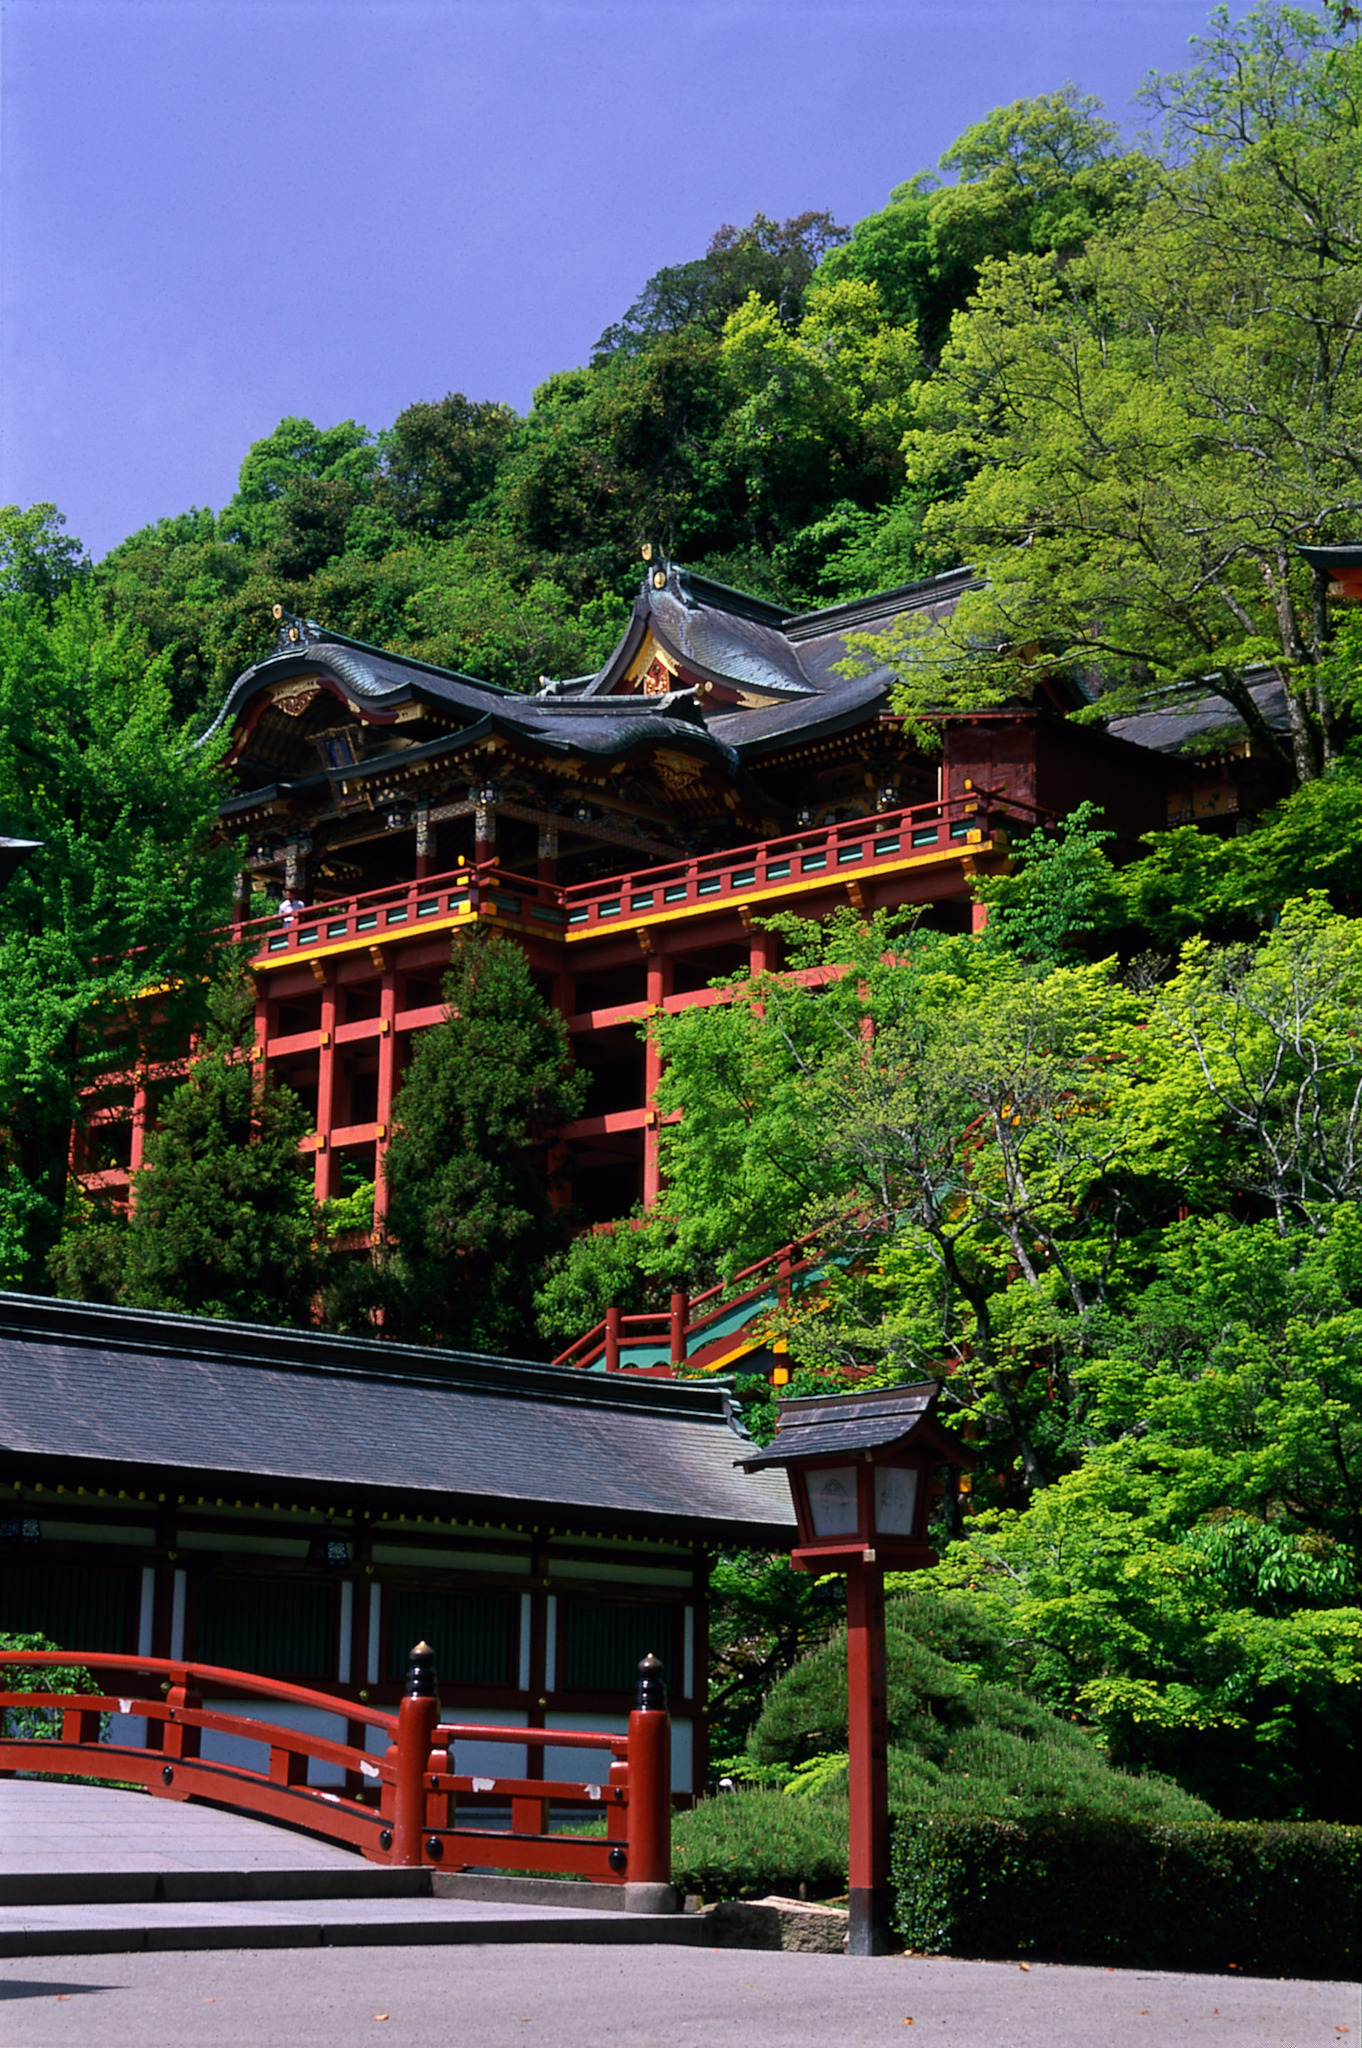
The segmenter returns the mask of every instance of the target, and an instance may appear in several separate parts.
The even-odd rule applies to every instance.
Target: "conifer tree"
[[[552,1203],[548,1144],[553,1133],[580,1112],[587,1081],[572,1071],[567,1026],[538,992],[521,948],[503,938],[475,933],[463,940],[445,983],[446,1019],[419,1036],[395,1107],[393,1139],[386,1160],[389,1241],[380,1264],[380,1293],[390,1334],[477,1349],[509,1350],[530,1342],[533,1294],[547,1256],[564,1241],[565,1219]]]
[[[235,963],[214,986],[203,1044],[183,1082],[165,1099],[134,1182],[132,1215],[125,1227],[91,1218],[87,1229],[69,1229],[51,1263],[63,1293],[112,1295],[126,1305],[269,1323],[307,1323],[319,1275],[314,1243],[317,1225],[307,1161],[298,1148],[309,1121],[296,1095],[253,1067],[246,1042],[253,998],[248,975]]]

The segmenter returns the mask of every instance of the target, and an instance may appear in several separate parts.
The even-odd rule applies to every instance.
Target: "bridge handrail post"
[[[394,1767],[391,1862],[397,1866],[414,1867],[423,1863],[422,1847],[426,1816],[426,1780],[435,1729],[439,1722],[440,1710],[433,1650],[423,1641],[412,1649],[404,1695],[398,1707],[396,1741],[387,1754]]]
[[[198,1690],[184,1684],[169,1687],[166,1697],[169,1718],[162,1725],[162,1751],[169,1757],[189,1760],[199,1757],[201,1748],[201,1729],[196,1725],[188,1725],[180,1718],[184,1710],[202,1710],[202,1697]]]
[[[667,1708],[662,1664],[650,1653],[639,1665],[639,1706],[630,1714],[628,1733],[628,1795],[626,1837],[626,1877],[629,1884],[669,1885],[671,1868],[670,1720]]]

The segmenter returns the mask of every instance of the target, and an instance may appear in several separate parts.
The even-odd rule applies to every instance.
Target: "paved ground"
[[[0,1961],[0,2037],[8,2048],[144,2048],[345,2048],[401,2041],[408,2048],[499,2048],[537,2042],[552,2048],[859,2048],[911,2042],[937,2048],[1244,2048],[1311,2048],[1358,2041],[1359,1987],[991,1964],[688,1950],[488,1947],[450,1949],[347,1949],[268,1954],[256,1951],[76,1958],[50,1963]]]
[[[281,1828],[209,1808],[96,1785],[65,1785],[18,1779],[0,1781],[0,1875],[51,1872],[55,1870],[125,1872],[354,1869],[361,1860],[348,1851]]]
[[[199,1807],[101,1788],[0,1780],[0,1884],[17,1903],[0,1906],[0,1935],[29,1927],[37,1945],[62,1949],[102,1925],[139,1952],[0,1955],[0,2040],[6,2048],[304,2048],[343,2048],[401,2038],[413,2048],[488,2048],[538,2041],[556,2048],[848,2048],[896,2041],[952,2048],[1190,2048],[1362,2046],[1358,1986],[898,1958],[868,1959],[656,1945],[658,1922],[635,1915],[599,1915],[633,1946],[565,1945],[568,1927],[598,1916],[546,1907],[495,1907],[473,1900],[278,1896],[291,1887],[359,1889],[351,1880],[377,1871],[350,1854],[267,1825]],[[55,1872],[161,1877],[161,1896],[77,1906],[43,1901],[25,1881]],[[250,1873],[259,1901],[173,1903],[165,1886],[175,1873],[200,1895],[214,1874]],[[701,1929],[676,1917],[661,1933],[694,1941]]]
[[[0,1957],[10,1960],[183,1951],[529,1942],[612,1944],[696,1942],[709,1939],[693,1916],[627,1913],[620,1892],[577,1885],[552,1888],[552,1901],[430,1896],[429,1873],[393,1870],[273,1825],[191,1804],[101,1787],[0,1779]]]

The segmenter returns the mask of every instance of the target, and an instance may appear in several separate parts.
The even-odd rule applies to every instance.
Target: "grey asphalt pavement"
[[[1238,2048],[1266,2042],[1276,2048],[1362,2048],[1359,1986],[911,1958],[856,1959],[782,1953],[641,1948],[539,1947],[182,1952],[0,1961],[0,2042],[15,2048],[359,2048],[400,2042],[410,2048],[510,2048],[537,2043],[557,2048],[866,2048],[894,2043],[926,2048]]]

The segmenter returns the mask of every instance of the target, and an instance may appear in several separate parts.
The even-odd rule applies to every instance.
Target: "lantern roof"
[[[910,1385],[846,1394],[785,1399],[776,1403],[777,1433],[773,1442],[757,1454],[738,1461],[749,1472],[836,1455],[844,1456],[905,1446],[910,1439],[925,1448],[930,1447],[964,1466],[974,1462],[962,1443],[936,1421],[935,1410],[941,1391],[940,1381],[926,1381]]]

